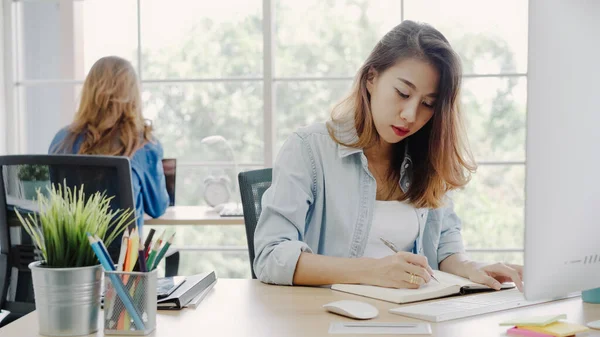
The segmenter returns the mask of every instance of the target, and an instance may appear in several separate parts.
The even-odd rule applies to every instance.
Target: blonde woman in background
[[[156,218],[164,214],[169,202],[162,165],[163,149],[158,140],[152,136],[152,127],[143,117],[141,109],[141,100],[140,85],[133,66],[126,60],[113,56],[100,58],[93,66],[85,80],[82,91],[80,106],[72,123],[58,132],[50,145],[49,154],[107,155],[114,156],[128,156],[131,162],[132,180],[138,229],[142,230],[144,213]]]

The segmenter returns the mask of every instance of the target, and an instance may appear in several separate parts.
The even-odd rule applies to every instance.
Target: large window
[[[327,119],[332,106],[346,94],[356,71],[380,37],[404,19],[428,22],[445,34],[462,58],[465,77],[462,96],[471,144],[480,167],[471,184],[455,195],[456,209],[463,222],[463,235],[472,256],[477,259],[522,262],[523,237],[525,112],[527,71],[527,1],[427,0],[331,0],[324,1],[258,0],[187,1],[183,0],[33,0],[12,2],[3,0],[10,12],[13,41],[8,45],[15,68],[8,76],[15,93],[8,99],[11,117],[12,152],[44,153],[54,133],[72,119],[85,74],[100,56],[117,55],[130,60],[138,72],[143,86],[144,114],[154,123],[156,135],[164,145],[166,157],[178,157],[177,203],[183,205],[203,205],[203,180],[210,175],[226,175],[235,183],[236,174],[231,156],[224,143],[207,144],[201,140],[210,135],[222,135],[231,144],[239,169],[245,170],[271,166],[283,141],[299,126]],[[250,276],[243,228],[208,226],[178,228],[177,245],[193,246],[183,252],[182,273],[190,273],[215,268],[221,277],[246,277]]]

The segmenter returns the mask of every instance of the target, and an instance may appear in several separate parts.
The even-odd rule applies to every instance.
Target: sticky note
[[[507,335],[521,336],[524,337],[554,337],[554,336],[543,333],[527,330],[514,327],[507,330]]]
[[[590,328],[577,324],[570,323],[564,322],[555,322],[543,327],[525,326],[518,326],[519,329],[524,329],[528,330],[542,333],[558,337],[564,337],[574,335],[578,333],[588,331]]]
[[[566,319],[568,315],[564,314],[559,315],[553,315],[537,316],[525,317],[513,319],[500,323],[501,326],[545,326],[558,321],[562,319]]]

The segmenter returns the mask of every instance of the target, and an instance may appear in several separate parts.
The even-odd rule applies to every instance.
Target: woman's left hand
[[[475,263],[469,263],[467,270],[467,275],[470,280],[479,284],[487,285],[496,290],[501,290],[501,283],[506,282],[514,282],[519,291],[523,292],[523,267],[519,265],[497,263],[488,265]]]

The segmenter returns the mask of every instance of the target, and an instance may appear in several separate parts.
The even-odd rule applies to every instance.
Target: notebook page
[[[475,285],[473,282],[465,278],[455,275],[448,273],[443,272],[438,270],[434,270],[434,275],[440,282],[444,284],[455,285],[462,287],[463,286],[471,285]]]
[[[458,293],[460,291],[460,287],[451,283],[446,283],[440,279],[441,284],[433,280],[417,289],[399,289],[365,285],[341,284],[334,284],[331,289],[340,291],[378,299],[395,303],[407,303],[445,296]]]

